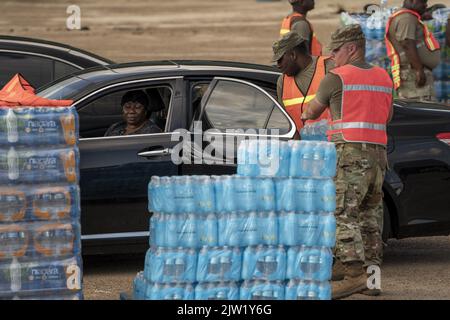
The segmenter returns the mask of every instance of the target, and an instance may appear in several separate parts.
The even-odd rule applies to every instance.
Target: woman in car
[[[162,131],[150,118],[152,112],[149,104],[149,100],[146,94],[140,90],[134,90],[126,93],[122,98],[121,103],[124,121],[119,122],[114,124],[106,131],[105,136],[135,135],[139,134],[160,133]]]

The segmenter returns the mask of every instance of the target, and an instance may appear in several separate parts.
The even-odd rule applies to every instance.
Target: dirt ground
[[[346,300],[450,300],[450,237],[428,237],[426,238],[415,238],[399,240],[390,240],[384,252],[384,263],[381,270],[381,286],[383,293],[378,297],[370,297],[359,294],[351,296]],[[139,256],[99,257],[89,257],[84,259],[84,290],[85,298],[91,300],[117,300],[122,291],[131,291],[133,279],[137,272],[144,268],[144,255]]]
[[[272,42],[277,39],[281,20],[291,10],[287,0],[274,1],[240,0],[174,0],[170,1],[150,0],[44,0],[40,1],[32,0],[2,1],[0,5],[2,16],[0,23],[0,34],[40,38],[64,43],[90,51],[118,62],[164,59],[202,59],[239,61],[270,64]],[[391,240],[386,251],[385,264],[382,271],[382,286],[384,293],[379,299],[450,299],[450,245],[449,236],[419,239]],[[88,299],[119,299],[119,292],[131,290],[133,276],[143,268],[144,257],[114,257],[85,259],[84,295]],[[342,7],[350,11],[360,11],[367,0],[318,0],[316,8],[309,16],[318,37],[324,45],[328,43],[330,35],[339,24],[338,8]],[[72,4],[80,5],[82,30],[70,31],[66,29],[67,7]],[[440,2],[450,4],[450,0],[429,1],[429,5]],[[401,0],[389,0],[389,5],[400,5]],[[350,299],[365,299],[365,296],[357,295]]]
[[[272,42],[277,39],[282,18],[290,12],[291,7],[287,0],[270,1],[244,0],[174,0],[170,1],[148,0],[97,0],[93,1],[85,0],[24,0],[8,1],[2,0],[0,4],[2,15],[0,22],[0,34],[34,37],[61,42],[96,53],[107,58],[120,62],[167,59],[203,59],[240,61],[265,64],[270,64]],[[378,1],[360,0],[316,0],[316,8],[308,15],[322,44],[328,43],[331,34],[339,24],[338,6],[351,11],[361,11],[365,3]],[[67,31],[66,26],[67,15],[66,8],[72,4],[78,5],[81,10],[81,30]],[[399,5],[402,0],[389,0],[390,5]],[[430,1],[430,4],[447,1],[450,5],[450,0]]]

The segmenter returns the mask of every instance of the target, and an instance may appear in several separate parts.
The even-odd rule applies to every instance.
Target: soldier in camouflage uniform
[[[333,270],[333,298],[340,298],[359,292],[372,295],[380,294],[379,290],[367,288],[367,275],[363,268],[372,265],[380,265],[382,261],[382,221],[383,217],[382,194],[382,186],[387,165],[386,142],[387,144],[386,125],[392,117],[392,100],[393,84],[386,71],[365,62],[365,38],[359,25],[351,25],[337,30],[332,36],[332,40],[329,46],[337,68],[325,76],[320,85],[315,98],[302,116],[303,119],[315,119],[329,105],[333,122],[328,134],[330,140],[336,144],[338,159],[337,163],[336,188],[336,210],[335,214],[337,223],[336,246],[334,252],[336,260]]]

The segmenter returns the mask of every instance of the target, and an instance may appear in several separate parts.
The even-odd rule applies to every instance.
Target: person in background
[[[155,133],[159,133],[163,131],[149,118],[151,115],[151,111],[147,95],[142,90],[134,90],[126,93],[122,98],[121,103],[123,115],[123,121],[114,124],[106,131],[105,136],[112,136],[131,135]]]
[[[432,71],[440,62],[440,47],[438,42],[422,21],[421,16],[427,9],[427,0],[405,0],[402,8],[392,14],[387,23],[385,37],[386,41],[387,53],[391,61],[391,67],[394,86],[400,98],[414,99],[424,101],[435,101],[434,83]]]
[[[284,35],[290,31],[294,31],[298,33],[302,38],[308,40],[308,48],[310,53],[314,56],[318,56],[322,55],[322,45],[318,40],[314,32],[313,28],[311,24],[306,18],[308,12],[314,9],[315,4],[315,0],[288,0],[292,6],[293,12],[291,13],[283,19],[280,31],[280,36]]]
[[[378,295],[382,292],[377,288],[367,288],[367,275],[364,269],[374,265],[380,267],[382,260],[383,193],[382,188],[387,165],[387,138],[386,127],[393,115],[393,81],[384,69],[368,64],[365,60],[365,38],[360,25],[350,25],[339,29],[333,34],[329,47],[336,65],[323,79],[314,99],[302,115],[302,119],[316,119],[326,108],[330,108],[332,120],[327,133],[329,140],[335,143],[337,152],[336,195],[336,209],[335,214],[337,226],[336,232],[335,261],[333,268],[332,295],[335,300],[360,292],[369,295]]]
[[[326,73],[334,67],[334,63],[330,57],[320,56],[311,56],[307,47],[307,41],[295,32],[291,31],[286,34],[279,40],[273,43],[273,60],[283,74],[279,78],[277,84],[277,92],[278,100],[295,122],[298,134],[304,125],[301,116],[302,112],[307,108],[308,104],[314,97],[321,81],[324,77]],[[330,114],[327,109],[319,119],[330,119]]]

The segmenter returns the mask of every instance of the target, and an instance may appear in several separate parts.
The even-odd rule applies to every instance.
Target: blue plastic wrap
[[[331,300],[331,286],[329,282],[321,282],[297,280],[290,280],[286,287],[286,300]]]
[[[242,279],[247,280],[266,280],[271,281],[280,280],[284,280],[286,276],[286,267],[287,259],[286,252],[283,246],[257,246],[255,247],[247,247],[244,252],[243,258]]]
[[[285,300],[285,287],[282,281],[268,282],[270,281],[252,281],[244,281],[241,286],[240,291],[240,300]]]
[[[242,253],[240,248],[222,247],[215,247],[211,248],[205,247],[200,250],[198,258],[197,273],[196,277],[198,282],[236,281],[239,281],[241,276],[242,262]]]
[[[332,254],[330,249],[326,248],[301,246],[303,247],[293,247],[289,248],[288,252],[287,275],[287,279],[315,280],[316,281],[327,281],[331,279],[332,261]]]
[[[195,300],[239,300],[239,288],[236,283],[232,282],[219,282],[217,283],[202,283],[198,284],[195,288]]]
[[[183,284],[179,283],[173,284],[168,284],[148,283],[145,296],[145,300],[194,300],[195,296],[194,288],[192,284]]]

